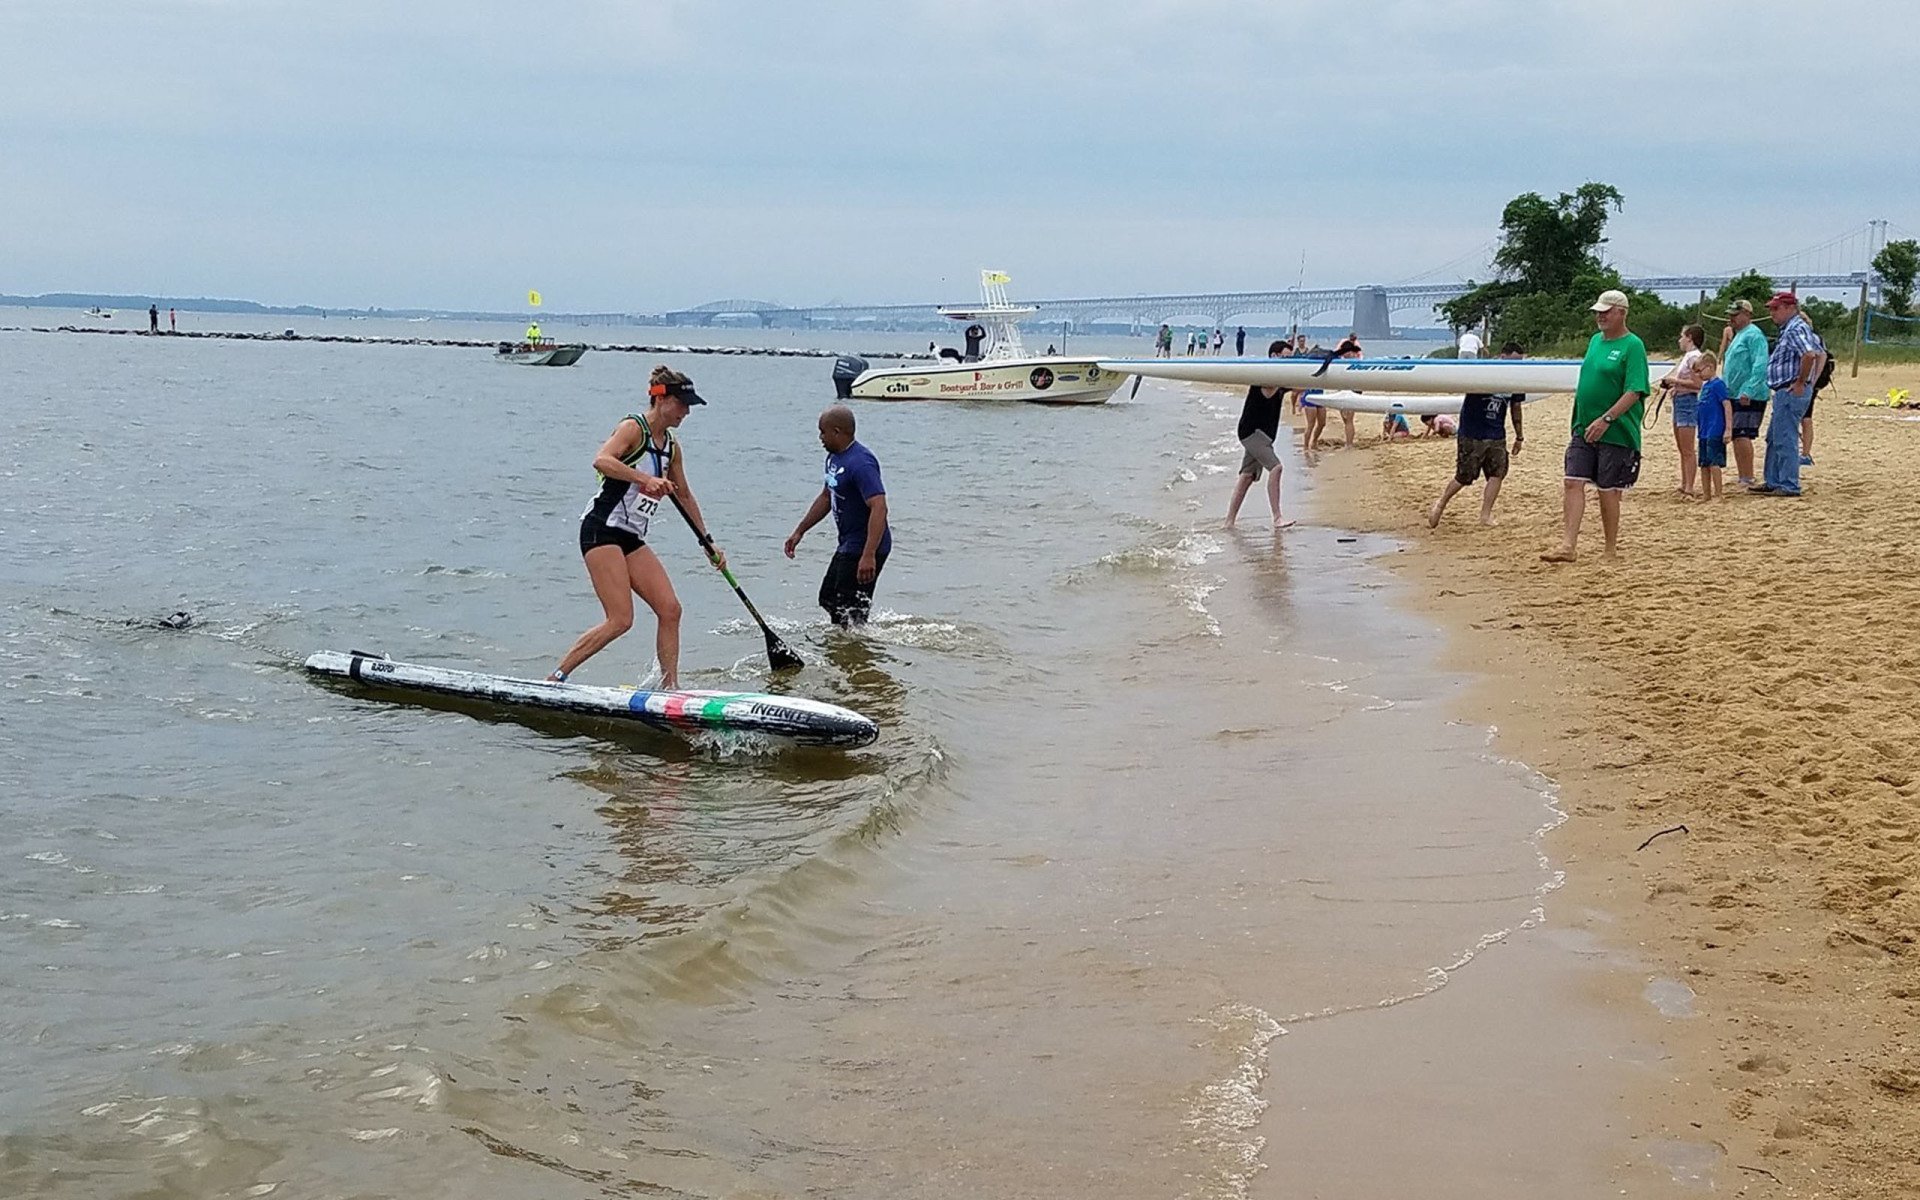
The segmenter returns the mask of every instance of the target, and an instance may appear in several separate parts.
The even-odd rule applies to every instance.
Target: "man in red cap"
[[[1772,412],[1768,427],[1762,484],[1749,488],[1755,494],[1800,496],[1801,426],[1811,407],[1813,378],[1825,348],[1800,311],[1797,296],[1785,290],[1768,299],[1767,309],[1781,331],[1767,363],[1767,383],[1772,392]]]

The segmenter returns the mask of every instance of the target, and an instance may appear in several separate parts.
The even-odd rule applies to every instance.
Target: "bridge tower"
[[[1362,338],[1385,338],[1391,335],[1390,310],[1387,291],[1384,287],[1370,285],[1355,288],[1352,330]]]

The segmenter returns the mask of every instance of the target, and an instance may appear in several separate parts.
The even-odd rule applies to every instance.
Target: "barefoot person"
[[[693,406],[705,404],[688,377],[661,365],[651,373],[648,410],[623,418],[592,460],[602,482],[580,525],[580,546],[591,583],[604,611],[604,620],[581,635],[548,678],[559,683],[592,656],[632,627],[634,594],[639,596],[657,616],[656,651],[665,690],[677,689],[681,606],[664,568],[646,539],[663,498],[678,500],[699,530],[698,540],[715,566],[724,568],[726,557],[705,532],[705,522],[685,475],[682,449],[671,431],[685,420]]]
[[[1599,327],[1585,351],[1573,403],[1572,440],[1564,455],[1563,536],[1561,546],[1540,556],[1547,562],[1574,562],[1586,501],[1585,488],[1591,483],[1598,491],[1606,549],[1610,555],[1617,545],[1623,493],[1636,482],[1640,466],[1641,430],[1649,382],[1646,350],[1640,338],[1627,330],[1628,297],[1619,290],[1606,290],[1591,307]]]
[[[1225,523],[1228,528],[1233,527],[1245,496],[1264,471],[1268,473],[1266,492],[1276,529],[1292,526],[1293,522],[1283,518],[1280,497],[1282,469],[1275,442],[1287,389],[1255,385],[1249,387],[1237,431],[1244,453]],[[1287,351],[1287,342],[1276,340],[1269,345],[1268,358],[1282,357]]]
[[[1482,493],[1480,521],[1482,526],[1494,526],[1493,507],[1509,468],[1509,455],[1520,453],[1524,444],[1522,410],[1524,397],[1519,394],[1478,394],[1465,396],[1458,423],[1455,474],[1428,511],[1428,525],[1437,527],[1449,502],[1461,491],[1483,475],[1486,481]],[[1507,342],[1501,350],[1501,359],[1524,358],[1524,349],[1516,342]],[[1504,426],[1509,413],[1514,427],[1511,452],[1506,444]]]
[[[792,559],[803,536],[831,512],[835,519],[838,542],[819,591],[819,602],[835,625],[846,627],[865,624],[870,614],[874,587],[892,549],[887,500],[879,464],[872,452],[855,439],[856,423],[854,412],[842,404],[824,410],[818,420],[819,439],[827,454],[824,469],[824,486],[783,546],[787,558]]]
[[[1675,369],[1658,381],[1658,387],[1671,403],[1671,419],[1679,460],[1680,478],[1679,495],[1691,499],[1695,493],[1697,432],[1699,392],[1709,376],[1701,369],[1705,331],[1700,325],[1688,325],[1681,332],[1678,343],[1683,356]],[[1659,403],[1656,398],[1656,419]]]

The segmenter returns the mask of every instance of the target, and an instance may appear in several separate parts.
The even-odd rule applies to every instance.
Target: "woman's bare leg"
[[[596,595],[603,607],[604,620],[581,635],[563,657],[556,673],[563,678],[632,627],[633,610],[628,573],[620,547],[612,545],[595,546],[584,554],[585,565]]]
[[[657,620],[656,653],[662,674],[661,687],[664,691],[678,688],[678,667],[682,608],[664,568],[651,548],[643,547],[626,558],[631,588],[655,614]]]

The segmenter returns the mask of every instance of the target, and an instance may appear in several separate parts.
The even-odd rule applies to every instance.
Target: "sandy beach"
[[[1551,844],[1571,874],[1561,913],[1607,913],[1607,937],[1656,975],[1684,980],[1694,994],[1661,1034],[1665,1056],[1629,1105],[1644,1137],[1707,1140],[1725,1151],[1711,1172],[1718,1188],[1749,1194],[1909,1197],[1920,1193],[1920,906],[1913,876],[1920,862],[1920,648],[1906,635],[1920,600],[1911,485],[1920,459],[1920,415],[1858,404],[1893,387],[1920,388],[1920,366],[1843,368],[1817,407],[1815,457],[1800,500],[1734,494],[1705,504],[1681,499],[1670,423],[1649,421],[1640,486],[1627,498],[1619,557],[1601,557],[1597,509],[1589,508],[1581,563],[1552,567],[1537,558],[1559,540],[1561,455],[1569,433],[1567,397],[1528,405],[1526,452],[1516,457],[1491,529],[1478,526],[1479,484],[1457,497],[1437,530],[1428,530],[1425,511],[1453,471],[1451,440],[1378,444],[1378,421],[1361,417],[1362,446],[1325,453],[1314,471],[1313,506],[1327,523],[1392,534],[1405,547],[1388,559],[1449,628],[1455,662],[1484,674],[1468,715],[1498,725],[1502,749],[1560,781],[1571,819]],[[1604,1002],[1652,1012],[1637,989]]]

